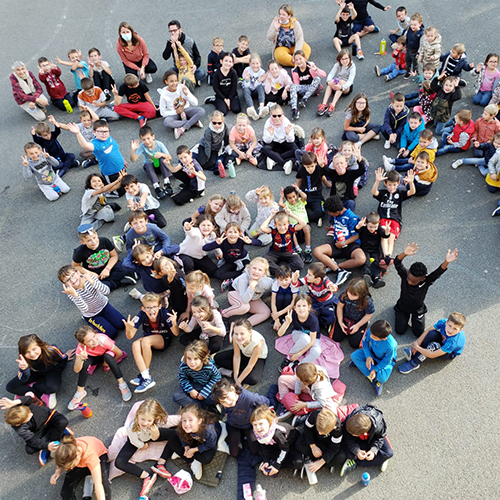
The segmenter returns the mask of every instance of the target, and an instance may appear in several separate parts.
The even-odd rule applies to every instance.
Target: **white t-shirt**
[[[263,336],[258,332],[252,329],[251,339],[248,345],[244,346],[236,341],[236,338],[234,341],[238,346],[240,348],[241,352],[245,357],[250,358],[252,355],[254,348],[258,345],[261,340],[264,340],[264,343],[262,347],[261,352],[258,359],[266,359],[268,354],[268,348],[265,340]]]
[[[133,196],[126,192],[126,197],[127,201],[131,199],[136,203],[139,203],[141,196],[145,193],[147,193],[146,204],[145,202],[144,210],[150,210],[159,208],[160,202],[155,198],[151,194],[149,187],[143,183],[139,183],[139,188],[140,192],[138,196]]]

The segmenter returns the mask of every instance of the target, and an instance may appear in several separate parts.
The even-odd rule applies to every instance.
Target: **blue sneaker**
[[[41,466],[45,466],[50,456],[50,452],[48,450],[42,449],[44,450],[40,450],[39,455],[39,462]]]
[[[403,374],[407,374],[417,369],[421,366],[412,360],[410,360],[405,363],[398,368],[399,372]]]
[[[412,352],[411,348],[404,348],[403,350],[405,357],[408,360],[406,361],[410,361],[412,357]]]
[[[382,395],[383,389],[383,384],[377,381],[371,381],[371,383],[375,391],[376,396],[378,396]]]
[[[374,26],[373,34],[374,33],[378,33],[380,32],[380,28],[378,26]]]
[[[70,436],[74,435],[74,432],[68,427],[66,427],[63,432],[63,435],[72,435]]]
[[[145,392],[156,385],[155,381],[151,378],[147,379],[143,379],[142,383],[136,388],[134,392],[137,393],[141,393]]]
[[[130,379],[130,384],[136,386],[140,386],[143,382],[143,377],[139,374],[137,377],[131,380]]]
[[[348,364],[348,367],[351,368],[352,368],[356,367],[355,363],[351,360],[350,360]]]

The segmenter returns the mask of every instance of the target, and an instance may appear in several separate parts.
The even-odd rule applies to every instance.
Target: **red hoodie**
[[[398,51],[399,50],[394,50],[392,54],[392,56],[395,60],[396,66],[397,64],[398,69],[405,70],[406,70],[406,61],[405,57],[406,53],[406,50]]]
[[[456,124],[453,130],[452,136],[451,136],[454,146],[463,150],[467,150],[471,143],[471,139],[475,129],[474,121],[471,119],[466,125],[462,125]]]

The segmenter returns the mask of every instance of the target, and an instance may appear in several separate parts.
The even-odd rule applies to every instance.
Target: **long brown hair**
[[[46,366],[53,365],[57,364],[58,358],[60,357],[57,351],[51,345],[46,342],[42,341],[36,334],[31,334],[20,337],[18,344],[19,355],[25,356],[26,352],[32,344],[36,344],[41,350],[41,354],[39,358],[42,363]],[[34,369],[32,365],[33,361],[25,358],[27,363],[31,369]]]
[[[131,41],[132,45],[136,46],[140,43],[137,35],[135,31],[129,23],[125,22],[121,22],[118,29],[119,41],[122,46],[127,46],[128,44],[121,36],[121,29],[122,27],[127,29],[131,31],[132,35]]]
[[[217,416],[204,410],[195,404],[191,404],[184,407],[180,410],[181,421],[177,427],[177,432],[179,436],[182,440],[186,442],[191,446],[195,440],[198,443],[203,443],[204,441],[203,437],[207,426],[214,423],[218,420]],[[201,419],[201,421],[197,435],[198,439],[194,440],[191,434],[186,433],[182,427],[182,416],[186,413],[190,413],[194,414],[196,418]]]
[[[365,93],[359,93],[353,98],[346,111],[351,111],[351,124],[355,124],[362,120],[367,121],[370,117],[371,113],[369,107],[368,98]],[[357,101],[361,99],[365,99],[366,103],[366,107],[361,113],[357,110],[356,105]]]
[[[75,461],[77,457],[77,448],[76,439],[71,435],[65,435],[60,444],[57,448],[55,454],[55,461],[57,466],[65,470],[68,470],[67,466]]]
[[[367,285],[365,281],[361,278],[353,278],[349,283],[346,292],[342,296],[342,300],[346,300],[348,298],[347,291],[359,298],[356,301],[358,310],[362,311],[368,307],[369,303],[369,299],[371,296]]]

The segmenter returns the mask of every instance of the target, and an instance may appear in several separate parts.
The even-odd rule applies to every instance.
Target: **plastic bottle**
[[[386,41],[383,37],[380,43],[379,54],[381,55],[385,55],[386,53]]]
[[[228,163],[227,167],[228,167],[229,176],[232,178],[234,178],[236,177],[236,173],[234,163],[231,159]]]
[[[83,490],[83,495],[82,500],[90,500],[92,499],[93,489],[93,483],[92,476],[89,475],[85,477],[85,480]]]
[[[363,486],[367,487],[369,485],[370,481],[370,475],[366,472],[362,475],[361,479]]]
[[[73,109],[71,105],[67,99],[65,99],[64,98],[63,103],[67,112],[71,114],[72,112],[73,114]]]
[[[53,190],[58,194],[60,195],[62,194],[61,191],[60,187],[58,185],[54,184],[55,185],[52,185]]]
[[[81,411],[83,417],[88,419],[88,418],[92,417],[93,413],[91,409],[89,407],[87,403],[79,403],[77,409]]]
[[[254,496],[254,500],[267,500],[266,490],[264,490],[260,484],[258,484],[255,489]]]
[[[153,165],[155,168],[159,168],[160,166],[160,162],[159,158],[154,157],[153,160]]]
[[[345,239],[345,235],[341,232],[338,232],[337,235],[337,241],[341,243],[344,243],[346,238]]]
[[[219,159],[217,163],[219,174],[219,175],[221,178],[225,178],[226,176],[226,174],[224,166],[221,160]]]

